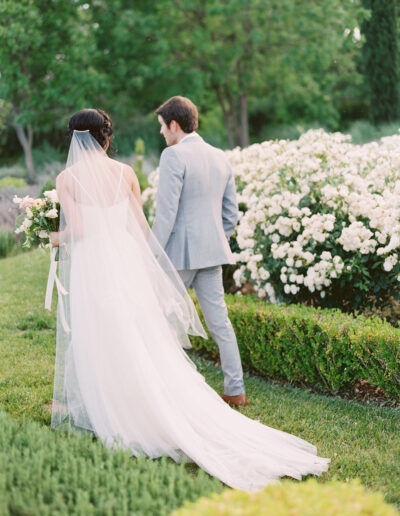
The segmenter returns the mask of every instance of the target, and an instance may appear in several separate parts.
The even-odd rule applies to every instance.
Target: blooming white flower
[[[44,199],[38,198],[33,200],[33,204],[32,205],[36,208],[40,209],[41,208],[45,205],[46,201]]]
[[[50,210],[44,215],[48,218],[56,218],[58,217],[58,213],[56,209],[54,208]]]
[[[25,196],[24,198],[21,198],[15,195],[13,199],[13,202],[17,204],[19,204],[19,208],[21,209],[25,209],[34,205],[34,199],[29,196]]]
[[[44,192],[43,195],[48,198],[54,203],[58,203],[59,201],[57,192],[54,188],[53,190],[49,190]]]

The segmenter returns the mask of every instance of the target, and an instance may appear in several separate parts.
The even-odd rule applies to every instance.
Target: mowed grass
[[[321,483],[333,477],[346,481],[357,476],[368,489],[383,491],[387,501],[400,505],[400,414],[398,410],[363,405],[314,394],[299,389],[274,385],[258,377],[246,375],[245,379],[250,405],[241,411],[246,415],[273,427],[292,433],[315,444],[321,456],[331,457],[332,461],[329,471],[320,478]],[[23,417],[49,425],[55,350],[55,315],[56,295],[52,313],[45,312],[44,299],[49,258],[46,252],[39,250],[0,261],[0,405],[17,419]],[[191,355],[209,383],[218,391],[222,392],[223,380],[220,368],[199,356]],[[188,475],[198,475],[197,467],[192,467],[187,470]]]

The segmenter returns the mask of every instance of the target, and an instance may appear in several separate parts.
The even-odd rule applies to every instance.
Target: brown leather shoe
[[[248,401],[246,395],[242,394],[234,396],[224,395],[226,394],[221,394],[222,399],[229,404],[235,406],[239,407],[240,406],[244,406],[244,407],[248,405]]]

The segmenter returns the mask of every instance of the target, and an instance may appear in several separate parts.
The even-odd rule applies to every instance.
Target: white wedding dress
[[[106,156],[89,133],[75,132],[72,140],[68,165],[57,185],[63,213],[60,253],[60,279],[67,291],[58,309],[64,312],[58,319],[56,368],[52,423],[53,427],[62,428],[70,425],[92,431],[109,446],[124,446],[134,455],[143,455],[154,458],[165,454],[177,461],[190,460],[232,488],[247,490],[260,489],[278,477],[287,476],[299,479],[306,474],[319,474],[327,470],[329,459],[319,458],[314,446],[297,437],[269,427],[248,418],[228,406],[205,381],[183,349],[190,346],[186,332],[205,335],[192,303],[172,266],[153,238],[127,185],[128,170]]]

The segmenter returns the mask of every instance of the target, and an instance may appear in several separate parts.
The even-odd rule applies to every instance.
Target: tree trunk
[[[12,124],[16,132],[19,141],[22,147],[24,152],[25,162],[27,170],[28,184],[35,184],[35,171],[33,157],[32,153],[33,139],[33,130],[31,126],[30,126],[25,130],[21,124],[15,123]]]
[[[240,145],[242,148],[249,145],[249,140],[248,117],[248,111],[247,94],[242,94],[239,99],[240,105]]]
[[[232,128],[232,119],[230,118],[230,114],[226,106],[226,101],[219,86],[215,86],[214,88],[216,92],[218,100],[222,110],[223,114],[224,122],[227,134],[229,144],[230,148],[234,148],[235,144],[234,138],[234,134]]]
[[[234,130],[234,134],[235,146],[239,146],[241,145],[240,136],[240,128],[239,119],[236,100],[229,89],[227,87],[226,89],[227,95],[229,100],[230,110],[230,115],[232,119],[233,128]]]

